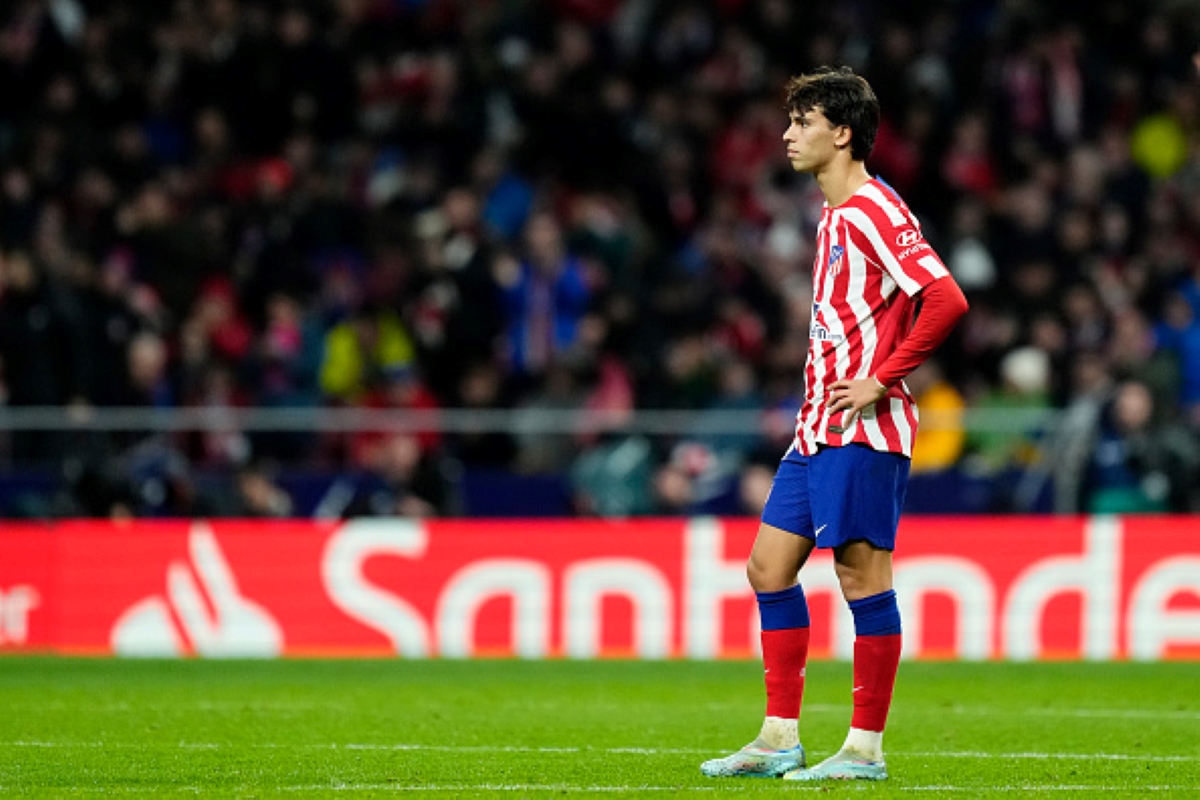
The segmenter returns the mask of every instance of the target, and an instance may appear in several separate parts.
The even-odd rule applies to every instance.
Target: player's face
[[[807,111],[802,114],[794,111],[789,114],[790,123],[782,137],[787,149],[787,155],[795,171],[814,173],[819,171],[832,160],[839,150],[837,141],[845,126],[833,126],[818,107]]]

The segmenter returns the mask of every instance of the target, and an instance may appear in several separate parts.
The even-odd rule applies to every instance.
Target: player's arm
[[[921,301],[921,309],[911,331],[895,351],[881,364],[874,377],[886,389],[904,378],[929,357],[945,340],[959,320],[968,311],[968,303],[958,284],[949,276],[944,276],[927,285],[918,296]]]
[[[849,410],[851,418],[863,409],[879,401],[891,386],[902,379],[928,358],[947,337],[968,308],[967,300],[953,278],[946,275],[926,285],[917,295],[922,304],[920,312],[910,332],[896,349],[869,378],[840,380],[832,383],[827,405],[834,411]]]

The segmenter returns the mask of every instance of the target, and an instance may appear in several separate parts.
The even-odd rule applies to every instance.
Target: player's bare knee
[[[847,601],[852,601],[868,595],[863,594],[864,590],[864,585],[862,580],[857,576],[850,575],[846,576],[839,575],[839,586],[844,599]]]
[[[746,572],[748,581],[752,589],[758,593],[783,591],[791,587],[795,582],[795,574],[788,575],[786,570],[780,568],[776,565],[766,565],[752,558],[747,561]]]
[[[848,601],[859,599],[868,596],[873,593],[871,589],[871,576],[861,569],[849,566],[835,562],[835,571],[843,597]]]
[[[766,581],[766,570],[751,557],[746,564],[746,574],[748,582],[753,590],[757,592],[764,591],[759,587]]]

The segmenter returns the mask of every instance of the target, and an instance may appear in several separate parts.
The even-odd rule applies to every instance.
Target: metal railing
[[[651,435],[686,435],[701,429],[708,434],[753,434],[763,431],[764,412],[719,410],[638,410],[633,412],[585,411],[574,409],[475,409],[405,410],[311,407],[276,408],[272,407],[223,408],[200,407],[162,408],[132,407],[0,407],[0,431],[112,431],[174,433],[214,431],[271,432],[305,431],[327,433],[374,431],[462,433],[496,432],[530,434],[584,434],[604,431]],[[1027,434],[1032,431],[1053,431],[1062,414],[1056,409],[1012,409],[1001,411],[969,410],[961,415],[922,414],[921,424],[924,429],[960,428],[969,433]]]

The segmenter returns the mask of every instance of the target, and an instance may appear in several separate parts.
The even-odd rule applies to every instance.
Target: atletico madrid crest
[[[845,249],[842,245],[833,245],[830,249],[830,255],[828,261],[828,268],[831,274],[836,275],[840,268]]]

